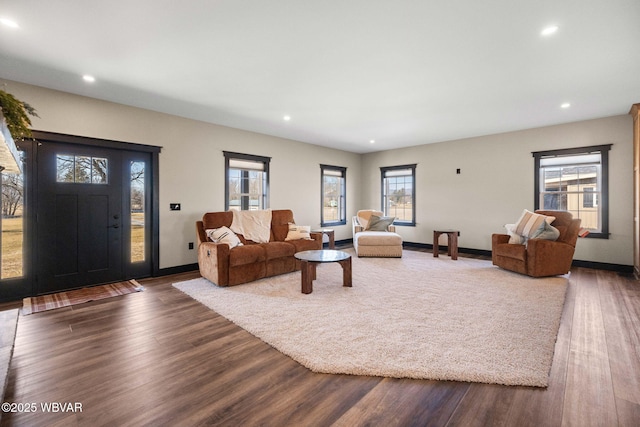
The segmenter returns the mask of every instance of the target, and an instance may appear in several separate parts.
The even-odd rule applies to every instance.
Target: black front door
[[[120,150],[85,145],[45,142],[38,148],[37,170],[38,178],[37,201],[37,254],[36,293],[41,294],[90,285],[121,280],[125,277],[123,265],[123,225],[130,222],[129,213],[123,209],[123,156]]]

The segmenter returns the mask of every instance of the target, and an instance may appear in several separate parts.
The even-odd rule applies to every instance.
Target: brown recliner
[[[503,234],[492,234],[492,260],[493,264],[505,269],[534,277],[541,277],[567,274],[570,270],[581,223],[581,219],[574,219],[570,212],[553,210],[536,210],[539,214],[557,217],[551,224],[561,232],[559,238],[555,241],[540,239],[529,239],[527,245],[509,243],[509,235]]]

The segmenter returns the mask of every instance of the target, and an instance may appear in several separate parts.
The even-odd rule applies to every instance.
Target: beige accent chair
[[[354,248],[358,257],[402,257],[402,237],[396,233],[394,225],[389,225],[386,230],[376,231],[368,229],[372,214],[383,218],[383,213],[375,210],[360,210],[353,218],[352,222],[353,240]]]

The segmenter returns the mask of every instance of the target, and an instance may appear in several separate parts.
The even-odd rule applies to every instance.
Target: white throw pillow
[[[310,234],[310,226],[302,226],[291,223],[289,223],[289,227],[287,237],[286,235],[285,241],[305,239],[306,240],[312,240]]]
[[[206,232],[207,236],[215,243],[226,243],[231,248],[243,245],[237,235],[227,227],[225,226],[215,229],[207,229]]]

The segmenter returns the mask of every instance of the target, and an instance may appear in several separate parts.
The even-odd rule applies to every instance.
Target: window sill
[[[581,238],[590,239],[609,239],[609,233],[602,233],[590,232],[589,234]]]
[[[346,225],[346,220],[342,220],[344,221],[325,222],[323,222],[321,223],[321,227],[330,227],[342,225]]]
[[[395,222],[391,225],[398,226],[409,226],[413,227],[417,225],[416,224],[415,222]]]

